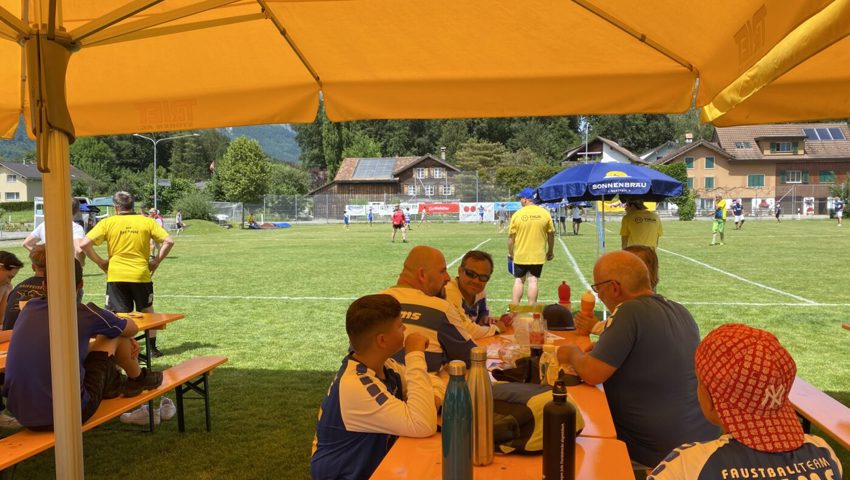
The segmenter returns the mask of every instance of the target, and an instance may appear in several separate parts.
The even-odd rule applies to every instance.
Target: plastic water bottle
[[[545,343],[546,327],[543,318],[539,312],[534,312],[532,316],[529,332],[529,345],[534,346],[541,346]]]
[[[509,274],[513,275],[514,274],[514,270],[513,257],[508,255],[507,260],[507,269]]]
[[[539,361],[540,377],[540,383],[552,386],[558,379],[560,370],[557,358],[557,345],[547,344],[543,346],[543,353]]]
[[[567,401],[566,387],[560,380],[555,383],[553,390],[553,400],[546,404],[543,411],[543,480],[575,480],[576,419],[576,408]]]
[[[458,360],[449,362],[448,371],[450,378],[447,388],[442,411],[443,418],[442,433],[442,478],[454,480],[471,480],[473,467],[472,460],[472,409],[469,391],[464,376],[466,372],[465,362]]]
[[[472,404],[472,460],[474,465],[489,465],[494,459],[494,408],[492,387],[489,374],[486,368],[487,353],[485,347],[476,347],[471,349],[471,365],[468,378],[468,386]]]
[[[566,308],[570,309],[571,298],[570,300],[571,294],[571,290],[569,285],[563,280],[561,284],[558,288],[558,292],[559,304],[566,306]]]
[[[586,292],[582,294],[580,308],[582,313],[588,315],[592,315],[595,307],[596,298],[591,290],[587,290]]]

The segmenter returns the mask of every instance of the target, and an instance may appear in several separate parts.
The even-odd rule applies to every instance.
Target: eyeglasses
[[[490,275],[485,275],[479,274],[475,272],[464,267],[461,268],[465,275],[473,279],[477,279],[483,282],[488,282],[491,277]]]
[[[7,265],[0,263],[0,267],[1,267],[6,270],[9,271],[17,270],[21,268],[21,266],[13,266]]]
[[[616,283],[620,283],[616,280],[610,279],[611,280],[606,280],[592,285],[590,286],[593,292],[598,293],[598,287],[607,283],[615,282]]]

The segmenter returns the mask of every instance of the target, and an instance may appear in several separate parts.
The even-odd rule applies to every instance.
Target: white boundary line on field
[[[447,269],[452,267],[455,264],[460,261],[463,257],[463,254],[455,259],[450,263],[447,265]],[[491,240],[491,238],[488,238],[471,249],[469,250],[476,250],[483,245]]]
[[[658,250],[677,256],[692,262],[709,269],[728,276],[743,282],[751,284],[779,294],[787,296],[808,304],[817,305],[815,301],[768,286],[742,277],[686,256],[666,249],[658,248]]]
[[[564,251],[574,270],[588,291],[590,289],[590,285],[581,271],[574,257],[573,257],[565,243],[560,236],[558,239]]]
[[[318,296],[258,296],[248,295],[244,296],[228,295],[200,295],[178,294],[155,294],[156,298],[183,299],[218,300],[228,301],[237,300],[258,300],[281,301],[353,301],[359,297],[353,296],[322,297]],[[768,307],[803,307],[807,308],[818,307],[830,307],[843,308],[850,307],[850,303],[786,303],[778,302],[774,303],[744,302],[714,302],[692,301],[679,301],[684,305],[725,306]],[[103,294],[93,293],[86,293],[85,297],[102,298]],[[540,299],[540,303],[553,303],[558,299]],[[494,299],[487,299],[496,302],[510,302],[510,299]],[[571,303],[580,303],[575,300]]]

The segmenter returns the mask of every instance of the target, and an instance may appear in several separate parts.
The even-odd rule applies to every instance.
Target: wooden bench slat
[[[793,385],[789,398],[797,413],[810,422],[839,443],[844,448],[850,450],[850,408],[813,386],[798,376]]]
[[[143,404],[174,389],[180,385],[214,369],[226,362],[228,358],[224,356],[205,356],[190,359],[163,371],[163,384],[156,389],[145,391],[140,395],[129,398],[121,397],[102,401],[97,411],[88,421],[83,424],[82,430],[85,432],[114,418],[125,412]],[[55,438],[53,432],[38,432],[24,429],[0,440],[0,470],[4,469],[50,448],[54,446]]]

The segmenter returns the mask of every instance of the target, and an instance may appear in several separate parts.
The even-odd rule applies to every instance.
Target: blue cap
[[[522,190],[515,196],[518,198],[522,198],[533,199],[534,194],[534,190],[531,187],[527,187]]]

